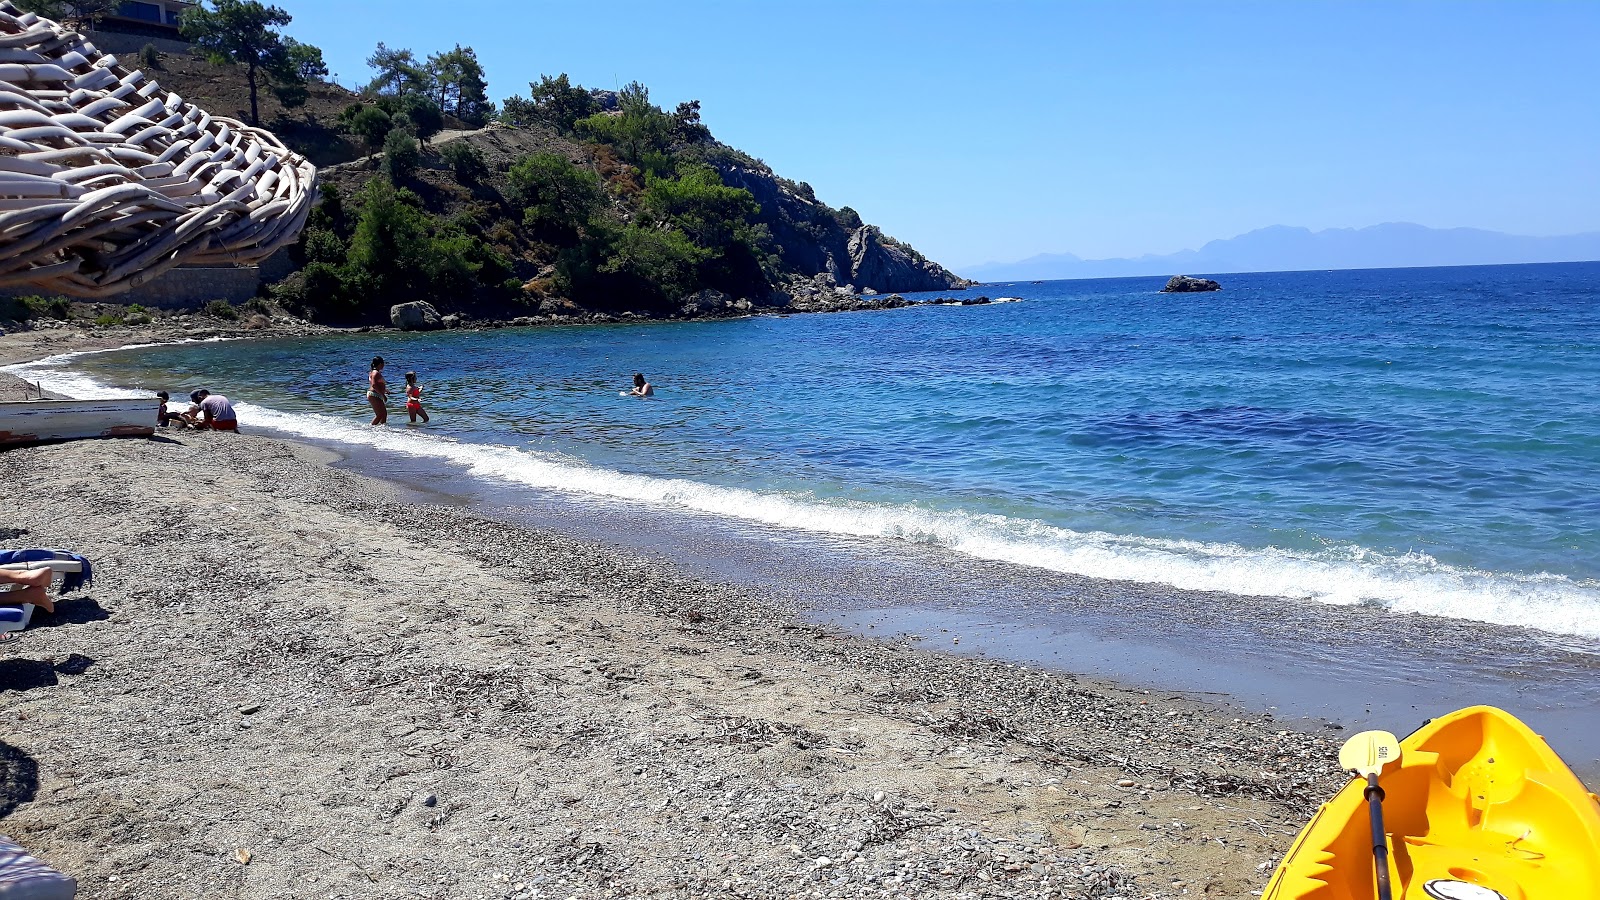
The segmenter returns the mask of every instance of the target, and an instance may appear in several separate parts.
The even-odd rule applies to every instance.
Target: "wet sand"
[[[1272,713],[1295,728],[1344,736],[1372,727],[1406,733],[1434,716],[1475,703],[1508,708],[1545,736],[1585,781],[1600,781],[1600,645],[1584,638],[1429,616],[1394,613],[1380,607],[1328,605],[1311,601],[1185,591],[1160,585],[1100,580],[960,555],[939,547],[793,531],[666,509],[482,481],[440,463],[354,447],[344,466],[433,492],[444,502],[466,503],[499,519],[595,539],[662,557],[702,577],[742,585],[797,608],[810,621],[867,636],[912,639],[929,648],[1084,674],[1139,688],[1190,693]]]

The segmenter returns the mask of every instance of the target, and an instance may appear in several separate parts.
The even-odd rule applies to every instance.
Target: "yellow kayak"
[[[1600,799],[1588,791],[1544,741],[1514,716],[1492,707],[1476,706],[1435,719],[1400,742],[1401,758],[1380,773],[1393,900],[1593,900],[1600,897]],[[1298,836],[1266,889],[1262,900],[1372,900],[1377,896],[1372,834],[1362,779],[1354,780],[1322,806]]]

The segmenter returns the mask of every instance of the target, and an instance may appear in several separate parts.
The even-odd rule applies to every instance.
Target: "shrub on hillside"
[[[510,118],[509,124],[527,124],[516,119],[536,117],[563,133],[572,133],[577,122],[598,112],[599,106],[593,95],[583,87],[572,85],[565,72],[554,78],[542,74],[538,83],[530,83],[530,97],[527,102],[516,96],[506,102],[506,113]]]
[[[650,102],[648,88],[637,82],[632,82],[618,92],[620,114],[594,114],[574,123],[574,131],[579,135],[614,146],[624,159],[652,174],[669,176],[673,168],[673,159],[667,151],[678,130],[677,121]]]
[[[397,125],[410,124],[412,132],[419,138],[425,140],[442,131],[444,123],[443,114],[439,106],[430,98],[417,94],[408,94],[398,99],[394,109],[389,110],[391,117],[396,119]],[[381,107],[394,98],[382,98],[379,102]]]
[[[384,169],[390,180],[397,184],[410,178],[415,172],[420,161],[420,149],[416,138],[407,129],[397,128],[390,132],[384,143]]]
[[[345,244],[336,232],[328,228],[315,225],[309,225],[303,235],[303,253],[305,261],[309,263],[321,262],[336,265],[343,261],[345,254]]]
[[[16,298],[0,298],[0,321],[25,322],[40,318],[51,318],[61,320],[66,320],[72,317],[71,302],[62,297],[46,298],[35,294]]]
[[[698,246],[686,235],[681,232],[631,224],[622,229],[610,246],[609,258],[597,268],[600,273],[626,275],[637,281],[642,289],[658,293],[660,298],[668,301],[693,293],[698,286],[697,269],[700,264],[710,258],[712,253]]]
[[[338,284],[328,286],[343,302],[343,312],[350,317],[379,318],[398,297],[467,299],[484,292],[496,294],[512,272],[510,263],[457,222],[441,222],[424,211],[416,195],[381,179],[372,179],[359,197],[360,214],[350,241],[344,265],[307,274],[307,294],[314,292],[313,277],[324,280],[336,275]]]
[[[458,182],[469,185],[478,184],[488,176],[488,167],[484,156],[480,150],[466,140],[456,140],[445,143],[441,151],[441,156],[450,167]]]
[[[519,95],[514,95],[506,98],[498,115],[498,120],[504,124],[514,126],[525,126],[541,120],[539,109],[535,103]]]
[[[222,320],[234,321],[239,318],[239,312],[228,300],[219,299],[210,302],[201,310],[205,314]]]
[[[25,322],[34,318],[34,311],[22,298],[0,297],[0,321],[11,322]]]
[[[271,316],[274,311],[267,301],[261,297],[252,297],[239,306],[239,311],[243,314],[255,316]]]
[[[530,155],[517,162],[508,173],[510,200],[524,208],[524,223],[538,234],[561,244],[569,244],[576,240],[605,202],[598,176],[591,170],[576,165],[562,155],[547,152]]]
[[[389,113],[378,107],[359,104],[349,104],[339,116],[338,120],[341,128],[348,133],[360,139],[364,144],[369,155],[378,152],[394,125],[393,121]]]
[[[151,43],[147,43],[140,50],[139,57],[141,65],[147,68],[154,69],[160,69],[160,54],[156,47]]]

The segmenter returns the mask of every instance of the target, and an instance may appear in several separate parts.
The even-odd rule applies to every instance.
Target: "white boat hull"
[[[109,400],[50,400],[15,402],[0,402],[0,447],[52,441],[107,437],[148,437],[154,434],[155,401],[139,399],[113,399]]]

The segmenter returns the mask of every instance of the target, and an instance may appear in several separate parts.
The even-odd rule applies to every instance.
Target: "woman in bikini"
[[[369,386],[366,396],[374,412],[374,418],[370,424],[374,426],[387,425],[387,385],[382,373],[385,363],[382,357],[378,356],[373,359],[369,373]]]

